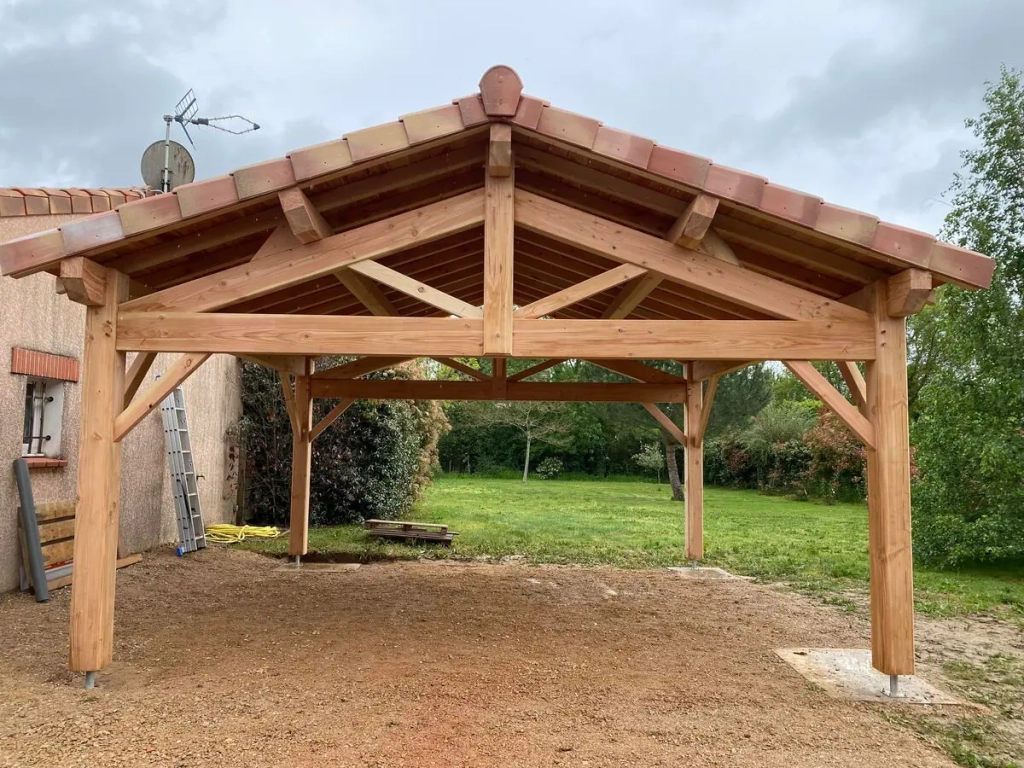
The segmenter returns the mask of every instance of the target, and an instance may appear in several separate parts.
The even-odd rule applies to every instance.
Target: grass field
[[[358,525],[310,530],[310,550],[320,553],[338,553],[368,559],[384,557],[521,557],[534,562],[601,564],[644,568],[685,564],[682,533],[683,505],[670,500],[668,486],[637,482],[569,481],[511,480],[442,475],[406,519],[445,523],[460,533],[450,550],[434,546],[373,542]],[[868,575],[866,506],[859,504],[822,505],[743,491],[708,488],[705,495],[706,564],[719,565],[733,572],[772,581],[786,581],[800,590],[832,593],[827,600],[853,608],[848,598],[866,590]],[[995,610],[1024,623],[1024,573],[1004,571],[938,572],[919,568],[915,574],[917,609],[929,615],[950,616]],[[265,552],[285,554],[288,540],[246,542],[245,546]]]

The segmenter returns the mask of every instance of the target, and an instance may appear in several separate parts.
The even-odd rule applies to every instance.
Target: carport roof
[[[0,245],[0,270],[15,277],[55,268],[67,256],[83,256],[128,274],[139,287],[156,292],[246,262],[284,219],[278,193],[297,185],[338,233],[483,188],[490,123],[511,124],[517,189],[565,204],[608,221],[663,238],[686,207],[701,193],[718,200],[714,238],[701,245],[705,251],[719,248],[744,267],[832,299],[842,299],[881,278],[910,268],[930,272],[935,286],[949,281],[968,288],[988,287],[995,263],[985,256],[811,195],[602,124],[522,93],[522,82],[512,69],[498,65],[483,75],[478,93],[277,158],[175,189],[172,193],[143,197],[53,229]],[[381,262],[474,305],[483,302],[483,226],[387,256]],[[545,236],[516,230],[515,302],[521,306],[616,266],[612,260]],[[364,314],[370,312],[343,283],[329,276],[254,299],[231,311],[325,314]],[[647,319],[757,319],[764,316],[667,281],[650,292],[633,313]],[[561,310],[556,317],[598,318],[615,293],[610,291]],[[396,292],[387,295],[400,315],[443,315],[442,311]]]

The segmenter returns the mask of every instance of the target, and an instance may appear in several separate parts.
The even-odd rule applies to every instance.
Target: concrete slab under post
[[[123,404],[125,384],[125,354],[116,350],[118,304],[128,299],[129,283],[127,276],[112,270],[102,270],[104,304],[86,308],[78,480],[78,502],[76,513],[73,559],[74,563],[70,613],[69,666],[72,671],[87,673],[87,683],[113,659],[114,606],[119,514],[121,445],[114,440],[114,422]]]

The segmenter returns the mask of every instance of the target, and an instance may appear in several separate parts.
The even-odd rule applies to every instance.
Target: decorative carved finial
[[[516,72],[509,66],[499,65],[491,68],[484,73],[479,84],[484,109],[487,115],[493,117],[511,117],[515,115],[523,88],[521,80]]]

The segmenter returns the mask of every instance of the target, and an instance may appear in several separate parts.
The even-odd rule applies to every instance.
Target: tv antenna
[[[142,173],[144,182],[154,188],[159,186],[161,191],[166,193],[175,187],[193,181],[195,174],[194,161],[186,148],[179,143],[171,140],[171,127],[174,122],[179,124],[193,149],[195,144],[187,129],[187,125],[204,126],[235,135],[240,135],[258,130],[260,125],[238,114],[216,117],[197,117],[198,107],[194,90],[190,89],[175,107],[174,113],[163,116],[166,127],[165,140],[155,142],[144,152],[142,160]]]

